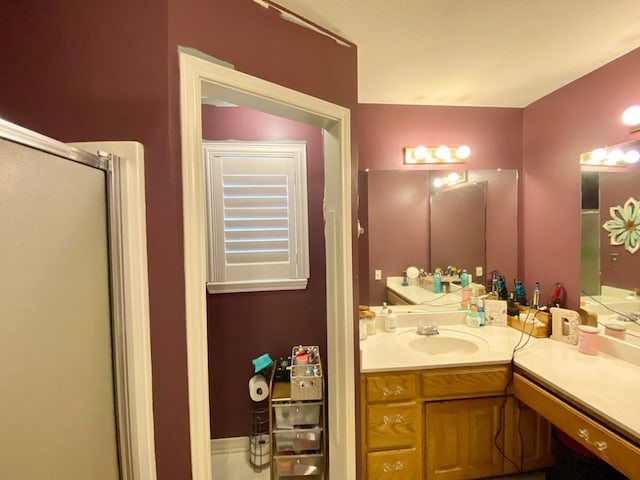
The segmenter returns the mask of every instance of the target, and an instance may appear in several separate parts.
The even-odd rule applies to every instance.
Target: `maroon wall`
[[[185,329],[181,186],[178,45],[192,47],[236,65],[236,69],[352,109],[352,128],[356,129],[357,99],[357,52],[309,30],[280,19],[274,12],[265,10],[251,0],[195,0],[83,2],[37,2],[29,0],[7,0],[2,3],[0,34],[0,115],[6,119],[64,141],[113,140],[136,140],[145,144],[151,328],[156,455],[159,480],[179,480],[191,478]],[[324,309],[324,299],[308,308]],[[355,165],[357,145],[354,134],[353,159]]]
[[[608,232],[600,227],[600,261],[601,285],[610,286],[627,289],[640,288],[640,251],[633,254],[624,249],[624,245],[620,246],[611,245]],[[640,165],[636,164],[627,172],[622,173],[603,172],[599,173],[600,209],[600,225],[611,219],[609,207],[621,206],[631,197],[640,200]],[[610,262],[610,254],[618,254],[616,265]]]
[[[203,140],[299,140],[307,142],[307,177],[309,221],[310,277],[307,289],[294,291],[217,294],[207,295],[211,421],[212,438],[247,436],[252,403],[249,398],[247,383],[253,372],[251,360],[268,351],[274,360],[279,356],[290,355],[292,346],[299,344],[320,346],[322,355],[326,355],[326,293],[324,225],[322,211],[324,180],[322,129],[245,108],[225,108],[204,106],[202,119]]]
[[[600,146],[620,143],[640,137],[638,133],[630,134],[628,128],[621,123],[620,116],[628,106],[640,103],[638,80],[640,73],[640,52],[639,48],[537,101],[524,109],[524,124],[523,179],[525,208],[520,220],[524,229],[522,252],[524,264],[523,273],[527,290],[531,291],[535,282],[540,282],[542,290],[541,301],[546,304],[552,284],[561,281],[567,290],[567,306],[574,309],[579,307],[580,230],[580,193],[581,189],[579,155]]]

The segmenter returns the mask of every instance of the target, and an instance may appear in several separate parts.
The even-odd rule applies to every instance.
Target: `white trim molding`
[[[324,129],[325,179],[325,223],[327,278],[327,371],[329,406],[328,424],[330,465],[328,477],[343,480],[356,480],[355,415],[355,390],[353,312],[350,113],[348,109],[216,64],[179,49],[182,155],[185,295],[191,452],[193,480],[208,480],[212,479],[209,417],[206,288],[205,204],[202,148],[201,99],[203,95],[318,126]]]
[[[145,185],[143,145],[137,142],[124,142],[85,142],[69,144],[92,154],[100,151],[115,155],[113,160],[118,162],[114,179],[120,194],[120,208],[118,212],[121,231],[123,318],[124,323],[123,336],[126,362],[125,371],[127,394],[127,418],[131,456],[131,480],[153,480],[157,479],[156,466],[153,409],[149,311]]]

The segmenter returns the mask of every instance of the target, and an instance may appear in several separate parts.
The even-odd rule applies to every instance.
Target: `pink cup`
[[[622,340],[625,340],[626,336],[626,327],[622,325],[612,324],[608,324],[610,325],[605,325],[605,334],[612,337]]]
[[[582,353],[590,355],[596,355],[598,352],[598,335],[599,329],[596,327],[584,325],[578,325],[578,350]]]

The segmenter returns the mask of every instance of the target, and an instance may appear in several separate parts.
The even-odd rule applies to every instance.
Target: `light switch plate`
[[[475,276],[478,277],[482,277],[483,275],[483,267],[481,266],[477,266],[475,269]]]
[[[382,271],[380,270],[375,270],[374,272],[374,276],[375,280],[381,280],[382,278]]]

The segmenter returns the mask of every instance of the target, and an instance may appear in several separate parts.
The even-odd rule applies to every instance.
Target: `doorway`
[[[220,65],[189,49],[179,51],[180,71],[184,240],[186,323],[192,470],[194,480],[211,480],[211,475],[206,306],[206,271],[204,178],[201,149],[202,142],[201,97],[206,96],[323,128],[325,176],[325,225],[327,293],[327,351],[328,401],[330,406],[328,443],[330,459],[329,478],[355,479],[355,417],[352,269],[351,171],[350,152],[350,118],[348,109],[242,73]]]

